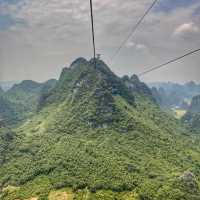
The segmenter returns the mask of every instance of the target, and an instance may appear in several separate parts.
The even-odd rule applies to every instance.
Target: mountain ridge
[[[22,121],[27,117],[36,111],[38,100],[42,94],[46,92],[55,85],[56,81],[55,79],[50,79],[50,80],[43,83],[38,83],[34,81],[28,80],[22,81],[21,83],[15,84],[9,89],[6,91],[1,92],[0,96],[1,100],[0,109],[0,116],[1,118],[5,118],[4,120],[9,124],[15,124]],[[6,110],[7,108],[8,112],[6,114]]]
[[[197,83],[193,81],[190,81],[190,82],[183,84],[176,83],[170,82],[164,83],[166,82],[148,84],[152,89],[153,94],[155,98],[161,107],[168,108],[174,108],[176,107],[184,109],[188,107],[193,97],[199,94],[200,94],[200,84]]]
[[[18,199],[23,200],[35,197],[39,199],[47,199],[52,190],[70,188],[76,199],[81,200],[85,190],[89,199],[124,199],[128,200],[127,197],[120,198],[122,194],[129,195],[130,199],[139,200],[149,199],[154,200],[175,200],[179,199],[198,200],[200,195],[199,184],[200,140],[188,132],[179,121],[161,110],[158,104],[153,101],[151,92],[145,84],[141,82],[135,75],[131,78],[121,79],[113,73],[103,61],[95,60],[96,67],[93,60],[78,59],[68,68],[64,68],[59,79],[53,87],[48,87],[44,94],[43,91],[35,114],[28,117],[26,121],[19,126],[15,127],[10,130],[0,129],[0,144],[5,144],[6,148],[0,149],[3,153],[0,159],[0,188],[3,200],[13,200]]]

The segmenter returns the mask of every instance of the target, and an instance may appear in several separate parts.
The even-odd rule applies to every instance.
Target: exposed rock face
[[[155,100],[151,91],[151,90],[145,83],[141,82],[137,76],[138,75],[134,75],[129,78],[128,76],[124,76],[122,79],[127,87],[134,93],[138,93],[138,94],[146,96],[152,100],[155,101]]]
[[[193,97],[192,102],[189,108],[187,113],[186,114],[182,119],[182,121],[188,125],[189,125],[189,126],[193,132],[198,133],[200,133],[200,95]]]
[[[189,171],[185,171],[187,172],[184,172],[182,176],[179,177],[180,183],[183,184],[184,187],[190,191],[197,191],[198,189],[198,184],[193,173]]]
[[[200,113],[200,95],[193,97],[191,104],[191,106],[189,108],[189,112],[196,113]]]

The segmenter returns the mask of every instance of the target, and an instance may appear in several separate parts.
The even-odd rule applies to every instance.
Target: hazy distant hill
[[[5,91],[9,90],[14,84],[17,84],[21,82],[19,81],[0,81],[0,87]]]
[[[0,156],[0,178],[1,200],[23,200],[33,198],[48,199],[49,193],[57,191],[64,192],[65,197],[80,200],[84,199],[99,200],[109,199],[118,200],[199,200],[200,194],[199,184],[200,180],[200,140],[191,135],[182,125],[179,121],[163,112],[155,102],[150,89],[135,76],[120,78],[114,74],[104,62],[96,59],[96,67],[93,59],[89,61],[83,58],[79,58],[71,64],[70,68],[64,68],[58,81],[54,86],[43,91],[38,89],[37,83],[26,82],[13,88],[14,95],[20,94],[16,101],[22,101],[26,98],[27,103],[33,99],[28,96],[40,93],[37,110],[33,115],[28,117],[24,124],[15,128],[1,127],[0,132]]]
[[[200,94],[200,84],[198,84],[194,82],[190,82],[182,85],[180,84],[168,82],[169,83],[153,83],[148,85],[151,87],[152,87],[152,92],[157,101],[161,106],[169,108],[176,107],[185,108],[183,109],[187,108],[193,97]]]

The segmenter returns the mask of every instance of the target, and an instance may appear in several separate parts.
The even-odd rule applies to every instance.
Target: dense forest
[[[195,117],[200,115],[198,108],[200,104],[199,96],[194,97],[186,115],[180,120],[162,109],[155,95],[155,89],[151,90],[146,84],[141,82],[136,75],[120,77],[116,76],[102,60],[87,60],[83,58],[78,58],[68,68],[64,68],[58,81],[50,80],[44,83],[39,83],[27,80],[17,84],[7,91],[0,90],[0,199],[5,200],[48,200],[66,199],[87,200],[104,199],[127,200],[200,200],[200,127],[192,124],[197,125]],[[189,123],[188,116],[192,114],[193,123]]]

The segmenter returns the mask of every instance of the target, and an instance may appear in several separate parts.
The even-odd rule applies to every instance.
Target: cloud
[[[126,43],[126,47],[129,48],[135,48],[137,50],[146,50],[147,48],[147,46],[145,44],[135,43],[132,41],[130,41]]]
[[[68,65],[72,61],[79,56],[83,56],[89,59],[92,55],[91,29],[90,18],[89,1],[77,0],[17,0],[16,3],[9,4],[7,0],[0,0],[0,13],[15,21],[5,28],[0,30],[0,79],[8,80],[19,79],[32,79],[42,81],[52,77],[58,77],[62,67]],[[198,34],[194,34],[195,30],[200,30],[199,17],[194,15],[194,11],[200,6],[200,1],[194,1],[198,3],[177,6],[169,12],[159,7],[160,1],[157,5],[159,9],[152,10],[148,15],[135,33],[130,39],[115,60],[115,65],[111,66],[113,71],[120,75],[138,73],[142,71],[146,66],[159,64],[177,55],[181,55],[189,49],[194,49],[200,45]],[[115,51],[121,43],[129,34],[136,23],[150,5],[152,1],[146,0],[94,0],[95,39],[96,39],[97,52],[102,53],[104,61],[109,61]],[[165,75],[153,73],[145,77],[146,81],[154,80],[167,79]],[[191,36],[186,38],[180,37],[171,37],[176,31],[186,33]],[[170,74],[169,78],[177,78],[176,71],[176,66],[168,69]],[[200,61],[196,57],[189,62],[190,67],[195,68]],[[179,25],[189,24],[189,28],[181,27]],[[178,77],[180,81],[185,80],[184,76]],[[188,31],[193,26],[193,32]],[[182,71],[184,75],[185,65]],[[143,50],[148,49],[148,51]]]
[[[141,50],[147,49],[147,46],[143,44],[137,44],[136,47],[136,49]]]
[[[126,43],[126,47],[129,48],[135,47],[135,43],[131,41],[130,41]]]
[[[193,33],[197,33],[199,32],[199,28],[195,23],[191,22],[189,23],[185,23],[179,26],[175,29],[174,34],[175,36],[184,35],[190,33],[188,34]]]

